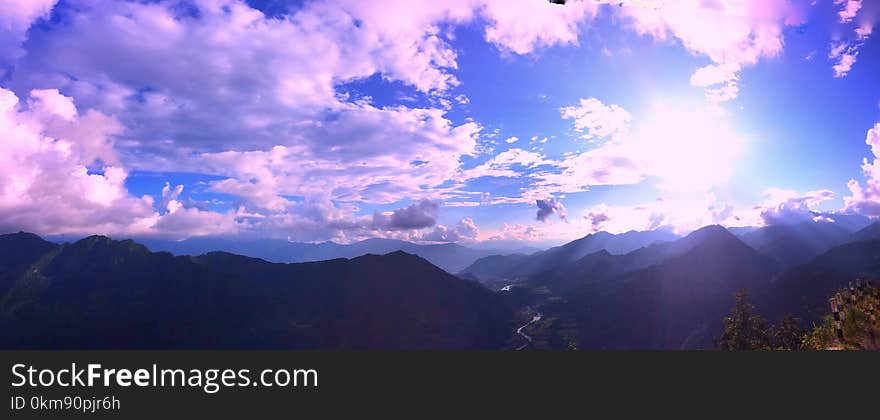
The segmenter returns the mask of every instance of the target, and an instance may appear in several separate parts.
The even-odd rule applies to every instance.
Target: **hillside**
[[[212,253],[197,257],[175,257],[168,253],[154,253],[132,241],[115,241],[97,235],[57,247],[25,236],[0,235],[0,244],[22,250],[27,269],[3,272],[15,278],[0,300],[0,324],[5,332],[0,340],[3,348],[427,348],[435,349],[500,348],[512,332],[510,311],[497,295],[474,283],[456,278],[416,256],[401,252],[303,264],[280,264],[224,253]],[[2,265],[7,268],[15,258],[4,258]]]
[[[729,308],[733,293],[744,288],[753,291],[766,289],[778,267],[773,260],[756,252],[721,227],[711,226],[697,231],[700,241],[683,254],[660,263],[616,277],[602,283],[581,288],[567,295],[567,303],[559,308],[577,321],[579,331],[590,333],[580,335],[579,348],[658,349],[705,348],[712,346],[712,341],[720,327],[719,319]]]
[[[849,243],[835,247],[806,263],[786,271],[775,283],[771,294],[759,305],[771,316],[778,316],[789,311],[806,320],[815,321],[828,311],[827,299],[835,290],[845,286],[860,277],[877,281],[880,276],[880,239]]]

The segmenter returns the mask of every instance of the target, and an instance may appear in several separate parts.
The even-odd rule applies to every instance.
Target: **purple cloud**
[[[373,218],[373,225],[376,229],[385,230],[407,230],[427,228],[435,225],[439,208],[438,202],[427,199],[423,199],[404,208],[395,210],[389,214],[374,213]]]
[[[536,220],[543,222],[545,222],[547,218],[553,214],[557,214],[560,219],[565,220],[566,218],[566,210],[562,203],[558,201],[555,198],[551,197],[546,199],[539,199],[535,201],[538,208],[536,215]]]

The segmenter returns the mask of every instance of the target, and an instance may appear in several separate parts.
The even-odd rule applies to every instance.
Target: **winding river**
[[[516,333],[524,338],[527,342],[521,346],[516,349],[521,350],[529,346],[533,341],[532,337],[523,332],[524,329],[530,325],[542,319],[542,313],[535,311],[535,314],[531,320],[525,324],[519,327],[516,331]]]

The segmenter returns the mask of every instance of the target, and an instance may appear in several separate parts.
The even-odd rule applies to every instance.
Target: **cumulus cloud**
[[[543,0],[522,0],[492,1],[483,1],[483,14],[489,23],[485,30],[485,39],[503,50],[519,54],[527,54],[537,48],[561,44],[578,44],[578,24],[593,18],[599,8],[594,2],[571,2],[563,7],[551,4]]]
[[[480,233],[479,229],[475,223],[472,218],[462,218],[456,226],[456,230],[462,238],[474,239],[478,237]]]
[[[125,186],[127,169],[112,163],[112,137],[120,131],[113,118],[96,112],[78,113],[73,101],[55,91],[33,91],[25,107],[11,90],[0,89],[0,130],[4,135],[0,150],[0,230],[24,229],[41,233],[65,234],[162,234],[162,217],[154,208],[153,198],[146,196],[138,198],[130,196]],[[189,212],[190,219],[198,219],[196,224],[201,224],[205,215],[218,218],[223,216],[216,213],[209,214],[195,210]],[[228,217],[219,230],[226,231],[234,229],[234,222]],[[170,215],[183,206],[167,204]],[[177,198],[169,191],[168,198]]]
[[[27,119],[39,120],[41,134],[76,144],[76,160],[90,178],[100,177],[113,184],[105,192],[129,201],[123,184],[128,170],[194,172],[222,177],[208,183],[208,191],[234,195],[238,208],[215,218],[182,197],[182,186],[166,186],[158,203],[143,202],[138,227],[179,232],[192,228],[197,219],[231,230],[293,231],[309,240],[322,234],[351,238],[376,229],[386,233],[435,226],[437,204],[427,205],[422,196],[444,191],[442,186],[458,174],[461,157],[474,154],[481,127],[477,122],[454,124],[445,116],[448,105],[469,103],[468,97],[449,93],[459,83],[454,74],[457,56],[442,25],[482,20],[486,39],[508,53],[526,54],[539,47],[577,43],[577,24],[593,15],[593,5],[562,8],[540,1],[526,0],[503,4],[478,0],[439,2],[384,1],[382,5],[349,0],[334,3],[310,2],[270,18],[241,0],[197,1],[184,11],[174,2],[77,0],[74,7],[58,9],[59,18],[32,31],[9,83],[25,93],[35,87],[52,86],[60,90],[32,90]],[[374,76],[406,86],[445,106],[438,108],[378,107],[348,91],[347,83]],[[1,14],[21,42],[32,21],[48,15],[54,1],[15,2]],[[389,203],[407,199],[418,200],[415,205],[386,214],[358,218],[356,202]],[[537,166],[540,157],[514,152],[494,158],[491,173],[516,165]],[[191,83],[179,76],[199,68],[198,83]],[[127,218],[116,230],[132,231],[132,218]],[[84,111],[78,113],[68,97],[73,96]]]
[[[374,213],[373,217],[372,226],[377,229],[382,230],[407,230],[427,228],[435,225],[439,208],[439,203],[433,200],[423,199],[406,207],[394,211],[389,214],[381,213]]]
[[[565,207],[561,202],[551,196],[550,198],[536,200],[536,204],[538,208],[536,215],[536,220],[543,222],[545,222],[550,215],[557,214],[560,219],[565,220],[567,216]]]
[[[631,205],[611,205],[602,203],[585,208],[582,212],[581,225],[572,226],[573,230],[584,232],[606,231],[612,233],[621,233],[631,230],[643,230],[666,229],[679,234],[685,234],[698,228],[711,224],[719,224],[727,226],[753,226],[762,224],[758,210],[751,207],[738,207],[731,203],[718,199],[714,193],[703,191],[675,191],[651,200]]]
[[[618,134],[624,134],[632,117],[628,112],[618,105],[612,104],[606,105],[596,98],[580,99],[579,105],[560,108],[561,114],[563,119],[572,119],[576,131],[583,132],[585,138],[599,138]]]
[[[429,242],[448,242],[471,241],[475,240],[479,237],[480,231],[479,229],[471,218],[463,218],[453,227],[449,227],[439,224],[431,231],[416,238],[419,240]]]
[[[461,160],[481,152],[476,143],[483,127],[477,122],[454,123],[447,111],[470,100],[456,92],[458,57],[448,25],[480,23],[484,38],[506,54],[525,54],[553,45],[578,45],[578,32],[601,8],[593,2],[573,2],[563,7],[542,0],[413,2],[409,0],[310,2],[270,18],[241,0],[198,0],[184,10],[172,1],[76,0],[56,11],[58,18],[28,30],[37,19],[48,17],[55,0],[11,1],[0,5],[0,34],[14,53],[0,50],[0,67],[4,56],[16,57],[14,72],[6,78],[23,100],[8,91],[3,123],[27,139],[4,144],[3,192],[2,225],[57,234],[66,230],[184,235],[255,231],[289,234],[299,240],[356,238],[363,235],[421,235],[472,237],[464,220],[454,227],[437,225],[439,204],[433,198],[459,191],[464,182],[482,177],[529,178],[521,197],[489,197],[480,203],[537,202],[539,221],[565,210],[552,196],[600,185],[630,184],[675,172],[648,158],[658,150],[628,135],[631,115],[621,107],[591,98],[560,110],[586,138],[610,140],[593,149],[555,159],[519,149],[509,149],[465,171]],[[727,2],[688,0],[662,8],[612,7],[638,32],[660,40],[677,39],[693,54],[707,55],[712,63],[696,71],[690,81],[721,101],[735,97],[740,70],[782,50],[781,27],[798,19],[784,0]],[[131,197],[125,187],[128,171],[190,171],[220,177],[208,183],[208,191],[233,195],[236,208],[225,213],[207,212],[184,197],[183,187],[167,184],[158,200]],[[403,86],[407,95],[427,98],[425,107],[377,106],[350,87],[352,83],[370,78]],[[408,199],[414,204],[388,213],[360,216],[357,203],[393,203]],[[70,207],[54,214],[27,211],[19,197],[28,197],[36,207]],[[861,25],[857,37],[867,37],[872,27]],[[198,68],[197,82],[179,75],[191,73]],[[535,232],[510,228],[527,236]]]
[[[865,178],[865,184],[863,187],[857,180],[851,179],[848,183],[848,187],[852,195],[844,198],[845,206],[843,210],[846,212],[852,212],[872,217],[880,216],[880,121],[867,131],[865,143],[870,146],[873,157],[873,159],[864,158],[861,168]]]
[[[21,48],[21,44],[26,40],[28,30],[35,21],[42,18],[47,18],[58,0],[6,0],[0,3],[0,39],[4,40],[0,44],[0,71],[2,71],[2,65],[7,64],[25,53]]]
[[[169,212],[173,212],[182,206],[179,200],[180,196],[183,191],[184,185],[180,184],[172,188],[170,183],[166,182],[161,191],[161,201],[159,204],[159,208]]]
[[[765,192],[766,203],[758,207],[764,225],[791,224],[810,221],[814,220],[815,216],[814,211],[816,206],[823,202],[834,198],[834,193],[829,190],[820,190],[810,191],[803,194],[799,194],[794,191],[779,189],[770,189]]]
[[[632,206],[611,206],[603,203],[584,209],[582,218],[587,225],[583,227],[583,231],[594,232],[603,230],[613,233],[620,233],[631,230],[653,230],[666,225],[671,217],[680,216],[682,212],[695,210],[691,208],[682,208],[677,210],[662,202],[655,202],[647,204]],[[685,231],[693,227],[689,224],[681,224],[676,227]]]
[[[534,241],[545,237],[544,233],[540,227],[524,224],[514,224],[502,223],[501,228],[486,234],[485,239],[489,241]]]
[[[457,173],[460,157],[474,153],[481,126],[473,121],[455,125],[445,117],[445,109],[374,106],[348,97],[341,85],[376,74],[405,84],[427,95],[441,95],[457,82],[449,70],[455,69],[455,53],[441,36],[438,21],[458,22],[472,19],[476,5],[469,1],[439,5],[389,2],[389,6],[408,14],[409,20],[361,2],[344,2],[340,5],[310,2],[292,13],[271,18],[237,0],[196,2],[192,13],[183,13],[170,2],[115,2],[83,0],[46,31],[38,31],[28,45],[30,54],[19,63],[12,85],[20,86],[55,84],[89,108],[100,110],[95,116],[117,115],[127,130],[117,136],[118,158],[94,146],[93,154],[105,163],[123,161],[129,168],[147,171],[184,171],[223,176],[209,184],[209,190],[241,197],[247,218],[276,216],[289,211],[310,213],[289,200],[289,196],[319,197],[316,201],[389,203],[425,194],[424,186],[438,186]],[[185,83],[179,76],[200,68],[199,84]],[[276,221],[279,226],[294,226],[299,215]],[[83,138],[102,139],[84,132]],[[303,223],[322,219],[306,217]]]
[[[600,211],[588,211],[584,214],[584,218],[589,222],[593,232],[597,232],[601,230],[604,223],[610,221],[610,216],[604,212]]]
[[[760,59],[777,56],[783,50],[783,26],[800,24],[804,17],[809,1],[766,0],[708,1],[700,0],[683,0],[672,2],[664,2],[661,7],[622,7],[620,13],[628,19],[632,27],[637,33],[650,36],[659,40],[676,39],[692,53],[707,56],[714,64],[697,70],[691,80],[695,86],[709,87],[706,93],[710,100],[721,102],[735,98],[737,94],[736,81],[732,74],[738,73],[741,68],[756,64]]]

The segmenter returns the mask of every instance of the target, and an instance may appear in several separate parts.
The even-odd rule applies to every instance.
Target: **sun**
[[[669,191],[704,191],[718,185],[725,184],[734,174],[737,162],[743,152],[745,141],[732,127],[726,110],[716,106],[682,105],[659,104],[652,107],[649,117],[636,125],[634,139],[635,153],[639,153],[647,173],[660,179],[658,186]]]

